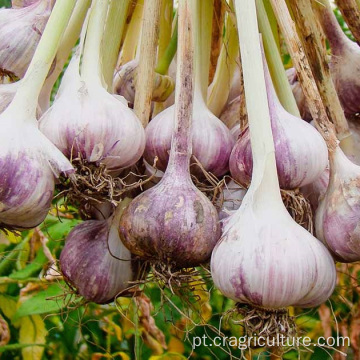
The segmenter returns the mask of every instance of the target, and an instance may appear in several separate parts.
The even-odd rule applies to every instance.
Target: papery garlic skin
[[[344,35],[344,39],[343,40],[345,44],[339,44],[339,46],[332,46],[332,52],[331,61],[329,65],[333,81],[340,101],[346,116],[353,115],[360,112],[360,83],[358,79],[360,78],[360,49],[359,45],[353,42]]]
[[[51,12],[51,0],[40,0],[24,8],[8,9],[0,9],[0,68],[5,74],[9,73],[21,78],[25,73],[32,58],[36,48]]]
[[[324,197],[320,202],[316,214],[315,223],[316,233],[319,239],[323,241],[338,261],[345,262],[354,262],[360,260],[360,167],[351,162],[338,147],[333,155],[330,164],[330,180],[328,188]]]
[[[62,151],[65,156],[75,158],[80,154],[84,160],[94,163],[104,163],[109,171],[118,172],[123,168],[131,166],[139,160],[144,150],[145,144],[145,135],[144,130],[138,118],[127,106],[125,99],[119,96],[109,94],[103,87],[83,81],[79,74],[75,60],[69,67],[65,74],[57,96],[52,106],[45,112],[40,120],[40,130]]]
[[[220,236],[220,229],[218,221],[218,216],[214,207],[208,199],[193,184],[191,180],[165,174],[160,183],[136,197],[124,212],[120,220],[119,233],[124,244],[132,253],[145,259],[171,265],[177,268],[197,266],[209,259],[212,250]]]
[[[16,83],[0,84],[0,114],[6,109],[14,97],[17,90],[19,86],[19,82],[14,82]]]
[[[234,128],[238,123],[239,125],[240,117],[240,112],[241,100],[240,96],[236,97],[232,101],[227,103],[227,104],[220,115],[220,120],[230,129]]]
[[[78,293],[88,300],[101,304],[110,302],[118,295],[122,296],[127,295],[127,289],[132,285],[128,283],[136,279],[137,269],[131,258],[131,254],[124,246],[119,238],[117,227],[118,223],[118,219],[111,218],[106,220],[88,220],[78,225],[70,231],[60,257],[60,265],[63,276],[77,289]]]
[[[286,74],[296,102],[302,119],[307,120],[305,121],[310,121],[312,118],[310,111],[306,102],[306,99],[297,76],[296,69],[293,67],[286,70]]]
[[[217,176],[225,174],[228,170],[228,162],[233,144],[233,140],[229,130],[222,122],[205,107],[195,102],[193,112],[192,153],[202,165],[206,171],[210,172]],[[153,164],[156,156],[158,157],[157,166],[162,172],[166,169],[168,161],[174,124],[174,105],[163,111],[150,121],[145,130],[146,134],[146,145],[144,153],[144,157],[149,164]],[[197,165],[192,168],[197,168]]]
[[[326,144],[319,132],[306,122],[292,115],[280,106],[276,106],[276,112],[272,112],[271,124],[274,140],[275,152],[277,169],[280,187],[283,189],[292,189],[312,183],[320,176],[327,166],[328,160],[328,154]],[[253,165],[249,130],[245,129],[240,135],[238,140],[233,149],[229,161],[232,177],[242,185],[247,186],[250,184]]]
[[[56,176],[61,172],[70,173],[74,170],[71,165],[66,159],[39,131],[33,123],[17,123],[16,118],[12,119],[2,118],[1,125],[2,130],[0,134],[0,164],[1,168],[0,189],[0,227],[10,228],[20,230],[32,228],[40,224],[45,218],[50,208],[54,189],[54,175]]]
[[[294,222],[282,204],[272,204],[271,208],[249,201],[248,192],[240,209],[225,222],[222,237],[213,251],[211,261],[211,271],[215,286],[226,296],[237,302],[254,305],[264,308],[278,309],[290,306],[312,307],[320,304],[328,299],[334,289],[336,281],[336,271],[332,257],[323,244],[315,238],[303,228]]]

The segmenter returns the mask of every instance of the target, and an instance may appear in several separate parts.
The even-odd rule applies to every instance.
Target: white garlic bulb
[[[14,75],[18,77],[23,77],[28,66],[32,58],[36,48],[51,12],[51,0],[39,0],[24,8],[4,9],[0,9],[0,71]]]

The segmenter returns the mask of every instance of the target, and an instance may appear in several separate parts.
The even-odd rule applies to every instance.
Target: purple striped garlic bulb
[[[132,110],[128,108],[126,100],[120,96],[109,94],[103,86],[100,58],[100,51],[103,28],[102,17],[106,16],[107,2],[100,3],[100,11],[90,18],[81,67],[80,62],[82,50],[82,43],[73,57],[64,75],[59,91],[53,104],[43,115],[40,121],[40,130],[69,158],[75,158],[80,157],[88,162],[97,164],[101,163],[105,164],[108,170],[115,174],[119,173],[121,169],[131,166],[139,160],[145,147],[145,134],[141,123]]]
[[[105,220],[88,220],[74,227],[67,237],[65,244],[60,257],[60,268],[63,276],[77,291],[79,295],[83,296],[86,300],[101,304],[108,303],[114,300],[115,296],[123,296],[129,294],[129,288],[133,285],[128,282],[136,280],[140,270],[139,263],[133,259],[131,254],[122,243],[119,237],[118,230],[118,226],[119,218],[124,208],[123,202],[116,211],[114,215]]]
[[[275,92],[265,60],[265,75],[272,130],[274,141],[276,162],[280,187],[284,189],[293,189],[313,182],[320,176],[327,166],[328,160],[328,153],[326,144],[319,132],[311,125],[287,112],[280,103]],[[240,135],[238,140],[233,149],[229,160],[230,166],[230,171],[233,178],[243,186],[248,186],[251,180],[251,176],[253,167],[253,163],[249,131],[247,127]]]
[[[0,166],[1,170],[0,183],[0,228],[21,230],[35,227],[43,221],[48,213],[52,201],[55,182],[54,174],[56,177],[61,173],[70,173],[74,170],[69,162],[43,134],[37,129],[36,118],[31,122],[25,122],[17,117],[14,110],[8,108],[0,117],[2,128],[0,135]]]
[[[334,289],[336,280],[336,271],[332,257],[323,244],[293,220],[281,202],[281,198],[276,202],[265,202],[266,196],[261,200],[260,194],[253,194],[248,191],[239,210],[225,221],[222,237],[213,251],[211,261],[211,271],[215,286],[226,296],[240,303],[250,304],[264,308],[278,309],[290,306],[312,307],[320,304],[328,299]]]
[[[206,171],[210,172],[217,176],[224,175],[228,170],[228,162],[233,144],[233,140],[230,133],[229,129],[214,115],[210,111],[203,100],[195,97],[193,120],[193,138],[192,142],[193,154],[199,161]],[[153,164],[155,157],[158,157],[157,166],[161,171],[165,171],[168,163],[171,140],[174,123],[174,105],[163,111],[150,121],[145,130],[146,134],[146,144],[144,157],[149,164]]]
[[[330,157],[330,179],[328,188],[316,211],[315,227],[318,238],[323,241],[338,261],[343,262],[354,262],[360,260],[360,167],[351,162],[338,146],[335,151]]]
[[[25,73],[34,54],[36,48],[51,12],[52,5],[52,1],[48,0],[39,0],[24,8],[0,9],[0,72],[22,78]]]

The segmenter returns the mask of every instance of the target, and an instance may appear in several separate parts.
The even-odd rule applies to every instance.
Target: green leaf
[[[40,347],[44,347],[47,345],[43,344],[21,344],[15,343],[17,344],[11,344],[3,346],[0,346],[0,353],[7,351],[11,351],[21,349],[28,347],[32,347],[35,346]]]
[[[44,344],[45,346],[47,331],[43,319],[38,315],[31,316],[22,318],[19,336],[19,344],[30,344],[32,343],[37,344]],[[41,360],[44,350],[43,346],[31,346],[22,348],[22,360]]]
[[[14,315],[16,311],[17,303],[16,299],[8,295],[2,294],[0,296],[0,309],[5,316],[9,319],[11,319]]]
[[[17,320],[18,318],[26,316],[35,314],[56,313],[64,307],[66,306],[64,299],[60,296],[64,294],[64,290],[60,284],[53,284],[46,289],[37,293],[25,301],[20,305],[13,318],[13,320]]]

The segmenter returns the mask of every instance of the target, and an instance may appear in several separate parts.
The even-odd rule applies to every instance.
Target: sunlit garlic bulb
[[[252,304],[265,308],[278,309],[290,306],[312,307],[320,304],[328,299],[335,287],[336,273],[334,262],[326,247],[303,228],[295,223],[282,204],[278,206],[272,202],[271,206],[261,206],[259,202],[251,203],[244,198],[241,208],[225,222],[222,238],[216,246],[212,254],[211,265],[211,273],[216,287],[226,296],[238,302]]]
[[[14,75],[21,78],[25,73],[31,60],[51,12],[52,1],[48,0],[39,0],[24,8],[4,9],[0,9],[0,71]]]
[[[40,120],[40,130],[69,158],[75,158],[80,156],[87,161],[95,164],[104,163],[109,171],[116,173],[123,168],[133,165],[142,155],[145,144],[145,137],[144,130],[139,120],[128,106],[126,100],[121,96],[109,94],[102,85],[98,74],[87,71],[86,75],[80,75],[80,60],[81,52],[78,48],[65,73],[59,91],[53,104],[44,114]],[[89,60],[84,58],[83,64]]]

